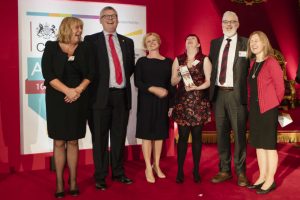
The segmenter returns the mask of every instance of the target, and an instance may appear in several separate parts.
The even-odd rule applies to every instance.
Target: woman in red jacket
[[[284,94],[284,90],[283,73],[281,67],[273,56],[273,50],[267,37],[262,31],[255,31],[250,35],[248,43],[248,57],[252,59],[249,72],[248,81],[248,87],[250,111],[249,113],[250,129],[250,142],[251,146],[255,147],[256,151],[259,169],[259,176],[253,185],[249,185],[248,188],[255,189],[258,194],[264,194],[268,193],[276,188],[274,177],[277,168],[278,160],[278,156],[276,148],[277,139],[278,111],[278,106],[283,98]]]

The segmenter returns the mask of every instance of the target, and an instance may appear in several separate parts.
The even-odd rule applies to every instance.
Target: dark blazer
[[[297,83],[300,83],[300,60],[298,66],[298,67],[295,80]]]
[[[45,86],[49,86],[49,82],[56,78],[62,81],[64,70],[65,65],[68,60],[67,54],[62,51],[59,45],[58,41],[46,41],[44,52],[42,58],[42,73],[45,80],[44,83]],[[88,80],[92,81],[94,74],[94,65],[92,56],[90,54],[90,50],[85,42],[80,42],[76,50],[76,56],[74,62],[77,62],[81,73],[83,78],[90,79]]]
[[[109,65],[109,61],[105,39],[104,33],[100,32],[92,35],[85,36],[84,40],[88,43],[93,50],[96,66],[94,79],[89,88],[91,97],[91,105],[92,109],[102,109],[107,105],[109,92],[109,78],[110,74]],[[127,103],[128,109],[131,109],[131,91],[130,78],[134,71],[135,62],[134,45],[133,40],[117,33],[122,53],[124,70],[125,72],[126,86],[125,86],[127,98]]]
[[[247,43],[248,39],[243,37],[238,36],[237,40],[237,44],[234,61],[233,68],[233,77],[234,95],[236,96],[236,100],[238,101],[242,104],[247,104],[247,78],[249,66],[249,61],[250,60],[245,57],[240,57],[239,54],[240,51],[247,51]],[[216,93],[216,86],[215,86],[218,69],[218,62],[219,54],[221,46],[223,39],[223,37],[221,37],[211,41],[209,57],[212,63],[211,84],[209,91],[210,92],[209,97],[210,101],[215,101]]]

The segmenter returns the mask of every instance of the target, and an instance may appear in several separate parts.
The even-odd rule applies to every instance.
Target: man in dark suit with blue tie
[[[210,99],[213,103],[216,122],[217,140],[219,156],[219,173],[210,180],[214,183],[219,183],[228,180],[232,178],[231,167],[231,156],[230,133],[233,129],[235,143],[234,148],[234,165],[238,180],[237,182],[239,186],[246,186],[249,184],[246,176],[246,138],[247,102],[247,78],[249,65],[249,61],[246,57],[247,45],[247,39],[237,35],[237,30],[239,26],[238,16],[234,12],[226,11],[223,16],[222,21],[222,27],[224,36],[217,39],[212,40],[210,50],[209,57],[212,63],[212,68],[210,92]]]
[[[113,7],[107,6],[102,9],[100,13],[100,22],[103,27],[103,31],[95,34],[86,36],[84,40],[93,48],[95,56],[96,68],[95,77],[90,87],[91,101],[91,108],[88,122],[92,134],[93,150],[93,154],[95,170],[94,176],[97,189],[105,190],[107,187],[105,179],[109,171],[109,161],[111,161],[112,179],[125,184],[131,184],[132,180],[125,176],[123,164],[125,143],[129,113],[131,106],[131,87],[130,78],[134,70],[134,45],[133,40],[117,33],[116,30],[118,23],[118,16],[117,12]],[[110,154],[109,156],[108,147],[109,135],[110,137]]]

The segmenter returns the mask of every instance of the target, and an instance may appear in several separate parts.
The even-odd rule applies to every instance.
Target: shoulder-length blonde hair
[[[263,52],[264,58],[269,56],[273,56],[274,55],[274,51],[270,43],[268,38],[264,32],[260,31],[254,31],[254,32],[250,34],[247,46],[247,57],[251,59],[254,58],[255,58],[255,54],[252,53],[250,46],[250,42],[251,38],[255,35],[259,35],[258,36],[261,41],[263,45]]]
[[[147,50],[146,39],[151,36],[154,36],[157,40],[158,44],[161,45],[161,39],[159,35],[157,33],[153,32],[150,32],[146,34],[143,39],[143,46],[145,50]]]
[[[72,26],[75,25],[75,26],[78,25],[82,28],[83,28],[83,21],[81,19],[74,17],[65,17],[62,21],[59,27],[59,30],[57,36],[57,41],[61,42],[62,43],[69,43],[71,42],[72,32]]]

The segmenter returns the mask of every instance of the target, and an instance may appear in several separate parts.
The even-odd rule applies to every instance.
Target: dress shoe
[[[232,174],[229,172],[219,172],[218,174],[214,176],[211,180],[212,183],[218,183],[223,182],[232,178]]]
[[[117,181],[124,184],[132,184],[133,182],[133,181],[124,175],[120,175],[122,176],[113,177],[113,180],[116,181]]]
[[[184,182],[184,173],[182,172],[178,172],[176,178],[176,183],[181,184]]]
[[[264,190],[260,188],[256,190],[256,193],[259,194],[266,194],[270,192],[276,188],[276,185],[274,181],[273,184],[266,190]]]
[[[145,172],[145,176],[148,183],[155,183],[155,179],[153,173],[152,172],[152,168],[149,170],[146,169]]]
[[[55,198],[63,198],[65,196],[65,192],[63,191],[61,192],[56,192],[55,194]]]
[[[195,171],[193,173],[193,179],[195,183],[199,183],[200,181],[200,177],[199,172]]]
[[[103,191],[107,189],[107,186],[104,180],[100,181],[97,181],[95,185],[96,186],[96,190],[97,189],[103,190]]]
[[[154,165],[152,166],[153,170],[159,178],[166,178],[166,175],[158,168]]]
[[[252,189],[257,189],[261,188],[264,183],[264,182],[261,183],[256,185],[252,184],[248,185],[247,188]]]
[[[62,179],[62,182],[60,182],[56,181],[56,186],[57,190],[56,188],[57,192],[59,190],[58,188],[62,188],[62,191],[54,193],[56,194],[53,195],[57,198],[63,198],[65,196],[64,187],[64,182]],[[62,187],[59,187],[60,186]]]
[[[242,187],[250,185],[249,184],[249,182],[245,174],[246,173],[239,173],[238,176],[238,180],[237,184]]]
[[[176,177],[176,183],[181,184],[184,182],[184,179],[180,177]]]
[[[72,189],[70,188],[69,194],[72,196],[78,196],[79,194],[79,190],[77,186],[76,179],[75,177],[75,186],[76,184],[75,189]],[[70,187],[71,187],[71,181],[69,176],[68,183]]]
[[[79,189],[77,187],[73,190],[70,190],[69,192],[71,196],[78,196],[79,194]]]

